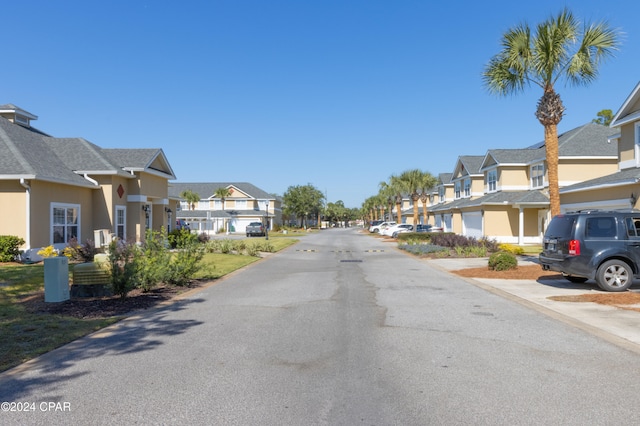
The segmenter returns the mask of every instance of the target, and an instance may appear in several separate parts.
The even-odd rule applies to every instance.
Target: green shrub
[[[125,298],[129,292],[138,286],[139,271],[138,271],[140,263],[138,260],[140,256],[140,251],[134,242],[127,242],[120,240],[114,240],[109,244],[108,255],[110,266],[110,275],[112,290],[114,294],[118,295],[122,298]]]
[[[139,286],[143,291],[147,292],[160,283],[168,281],[169,271],[169,266],[171,259],[171,254],[166,245],[167,235],[165,230],[159,232],[151,230],[147,230],[145,237],[145,242],[140,246],[140,255],[137,259],[139,263],[137,270],[139,275],[137,281]]]
[[[175,285],[182,286],[187,284],[202,267],[201,261],[205,252],[205,247],[196,240],[188,243],[173,254],[168,269],[168,282]]]
[[[253,243],[255,244],[250,244],[246,246],[246,254],[249,256],[259,257],[259,254],[260,252],[258,244],[257,244]]]
[[[183,247],[193,241],[198,241],[198,237],[196,234],[192,234],[189,230],[183,229],[173,229],[167,236],[169,244],[172,248],[178,248]]]
[[[20,253],[19,247],[25,243],[23,239],[16,236],[4,235],[0,235],[0,262],[13,262]]]
[[[517,260],[514,254],[506,252],[496,252],[491,255],[489,259],[488,264],[489,269],[498,271],[502,271],[509,270],[517,268]]]
[[[398,233],[398,242],[410,242],[414,243],[421,242],[430,242],[432,233],[424,232],[417,233],[413,232],[407,232],[405,233]]]
[[[524,254],[524,250],[522,247],[510,244],[504,243],[500,244],[499,243],[498,249],[499,251],[511,253],[515,255],[522,255]]]

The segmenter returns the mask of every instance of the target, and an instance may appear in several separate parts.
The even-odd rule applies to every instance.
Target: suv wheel
[[[601,289],[612,292],[621,292],[627,290],[631,285],[633,281],[633,274],[631,269],[628,264],[623,261],[615,259],[612,259],[602,264],[598,269],[596,277],[596,282]]]

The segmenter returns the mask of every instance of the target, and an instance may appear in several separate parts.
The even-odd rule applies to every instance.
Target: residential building
[[[244,182],[219,182],[197,183],[171,182],[169,186],[169,198],[179,200],[180,209],[176,212],[176,219],[183,219],[189,224],[192,231],[211,233],[229,232],[244,233],[247,225],[252,222],[259,222],[268,223],[270,229],[277,224],[282,224],[282,203],[280,198],[270,194],[252,184]],[[200,199],[194,206],[190,206],[180,195],[186,190],[190,190],[199,195]],[[229,196],[223,200],[215,195],[219,188],[229,189]]]
[[[453,199],[439,199],[429,207],[429,223],[442,227],[447,231],[474,237],[486,237],[509,243],[522,244],[540,243],[546,226],[550,219],[548,192],[548,180],[546,168],[546,151],[543,141],[532,146],[521,149],[491,149],[483,156],[460,156],[456,164],[449,185],[453,185]],[[618,166],[617,141],[614,137],[615,130],[597,124],[589,123],[559,135],[559,186],[563,188],[612,173]],[[445,193],[445,182],[438,182],[437,193]]]
[[[168,181],[176,177],[162,149],[104,149],[82,138],[55,138],[33,127],[32,122],[37,120],[37,116],[12,104],[0,105],[0,235],[15,235],[25,240],[24,250],[28,256],[41,247],[52,245],[62,249],[72,238],[83,244],[87,240],[96,240],[96,244],[107,243],[111,236],[138,241],[144,240],[145,230],[171,226],[170,216],[173,209],[168,197]]]
[[[560,189],[561,207],[562,212],[579,210],[596,209],[620,209],[637,208],[640,195],[640,83],[638,83],[616,113],[610,125],[614,132],[609,137],[611,145],[617,147],[617,170],[609,174],[599,177],[585,180]]]

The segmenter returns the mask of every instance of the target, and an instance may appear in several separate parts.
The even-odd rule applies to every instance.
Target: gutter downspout
[[[98,182],[95,180],[91,178],[85,173],[84,175],[83,173],[83,177],[90,182],[96,186],[99,186]]]
[[[30,192],[31,188],[28,182],[26,182],[24,178],[20,178],[20,185],[24,187],[26,191],[26,223],[25,236],[26,244],[25,251],[31,248],[30,244],[31,240],[31,222],[30,224],[31,218],[30,200],[31,196]]]

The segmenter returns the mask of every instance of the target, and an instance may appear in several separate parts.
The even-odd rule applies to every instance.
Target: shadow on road
[[[51,388],[51,384],[73,379],[91,373],[87,371],[78,371],[74,368],[78,362],[98,356],[114,356],[150,350],[162,345],[163,337],[179,335],[196,326],[201,325],[202,321],[188,320],[176,320],[167,318],[169,313],[186,309],[193,303],[201,303],[203,299],[184,299],[164,307],[142,312],[135,316],[125,319],[118,323],[77,340],[0,375],[0,401],[19,401],[22,396],[37,393],[37,389]]]

